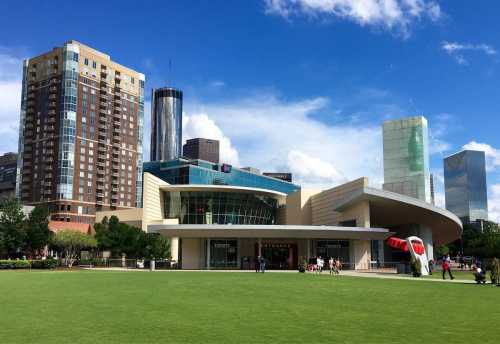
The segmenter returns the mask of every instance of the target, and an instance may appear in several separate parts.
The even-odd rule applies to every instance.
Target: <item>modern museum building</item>
[[[299,263],[315,256],[340,258],[345,267],[362,270],[371,268],[376,263],[397,262],[403,258],[402,253],[392,249],[385,244],[386,239],[393,236],[404,238],[414,234],[424,241],[429,258],[433,258],[433,246],[449,243],[460,237],[462,230],[462,223],[455,215],[448,211],[421,200],[392,192],[370,187],[367,178],[360,178],[326,190],[306,189],[290,182],[261,174],[257,171],[194,159],[179,158],[171,161],[145,163],[143,181],[143,209],[108,211],[98,213],[96,220],[100,221],[104,216],[116,215],[123,222],[139,226],[147,232],[157,233],[171,238],[172,259],[183,269],[252,269],[257,256],[265,257],[269,269],[296,269]]]

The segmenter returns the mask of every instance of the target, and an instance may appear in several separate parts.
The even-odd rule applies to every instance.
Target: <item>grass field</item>
[[[100,271],[54,272],[37,272],[3,271],[0,275],[0,343],[420,343],[490,343],[500,341],[500,288],[486,285],[440,283],[429,281],[389,280],[366,278],[318,276],[311,274],[285,273],[161,272],[104,272]]]

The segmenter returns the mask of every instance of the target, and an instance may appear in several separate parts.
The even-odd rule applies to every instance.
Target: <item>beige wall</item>
[[[347,212],[343,214],[335,211],[336,208],[339,201],[344,198],[349,196],[352,192],[361,188],[368,186],[368,178],[360,178],[358,179],[322,192],[314,195],[311,198],[312,214],[312,225],[337,225],[340,221],[349,220],[354,218],[359,219],[358,227],[369,221],[365,217],[367,213],[369,216],[369,210],[363,209],[360,214],[353,210],[352,212]]]
[[[356,270],[361,269],[370,269],[371,253],[371,244],[370,240],[351,240],[350,245],[350,257],[351,263],[354,263],[354,267]]]
[[[143,214],[142,229],[147,232],[147,225],[154,222],[163,221],[164,217],[163,204],[163,194],[160,188],[163,185],[169,185],[169,184],[157,177],[149,173],[145,172],[143,178]]]
[[[321,189],[301,189],[292,194],[287,197],[286,202],[286,224],[291,225],[310,225],[312,222],[311,196],[321,193]]]
[[[202,247],[204,240],[202,239],[191,239],[183,238],[182,241],[182,269],[202,269],[204,264],[202,254]]]
[[[119,221],[142,229],[142,216],[143,208],[131,208],[133,209],[118,210],[110,211],[112,210],[106,211],[102,211],[96,212],[96,223],[101,222],[104,217],[110,218],[112,216],[118,217]]]

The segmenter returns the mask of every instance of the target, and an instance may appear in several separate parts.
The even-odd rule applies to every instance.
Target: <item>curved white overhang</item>
[[[288,194],[277,191],[267,189],[247,187],[240,186],[222,185],[214,185],[192,184],[177,184],[175,185],[161,185],[159,190],[166,191],[199,191],[222,192],[234,192],[251,193],[263,195],[284,197]]]
[[[328,226],[298,225],[221,225],[218,224],[204,225],[189,224],[184,225],[150,224],[148,227],[148,232],[159,233],[169,237],[190,238],[283,238],[306,239],[342,239],[383,240],[394,234],[388,230],[383,228],[373,228]]]
[[[353,192],[338,202],[335,210],[341,212],[362,201],[369,201],[370,207],[370,220],[372,224],[376,226],[391,227],[408,224],[416,224],[428,226],[432,229],[434,242],[439,245],[453,241],[459,238],[462,232],[462,222],[456,215],[445,209],[433,205],[418,199],[388,191],[369,187],[364,187]]]

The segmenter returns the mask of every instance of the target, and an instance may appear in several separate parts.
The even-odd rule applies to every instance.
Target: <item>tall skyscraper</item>
[[[446,209],[456,214],[464,223],[472,223],[481,220],[487,220],[488,216],[487,193],[485,158],[485,153],[481,151],[465,150],[445,158],[444,163],[445,197]]]
[[[110,56],[75,41],[70,41],[51,51],[24,61],[20,124],[17,197],[27,204],[48,204],[53,220],[73,221],[89,223],[94,222],[96,210],[131,208],[141,206],[142,196],[142,158],[144,75],[112,61]]]
[[[207,161],[214,163],[219,163],[219,141],[217,140],[200,138],[196,138],[187,140],[183,147],[183,156],[192,159],[199,159]]]
[[[423,200],[427,202],[431,202],[429,162],[428,137],[428,131],[427,120],[423,116],[419,116],[402,119],[383,122],[383,149],[384,171],[384,180],[383,189],[398,193]]]
[[[0,201],[12,198],[15,198],[16,181],[17,161],[17,154],[13,153],[6,153],[0,157]]]
[[[169,87],[152,90],[151,129],[150,161],[166,161],[176,159],[182,157],[182,108],[183,96],[182,91]]]

